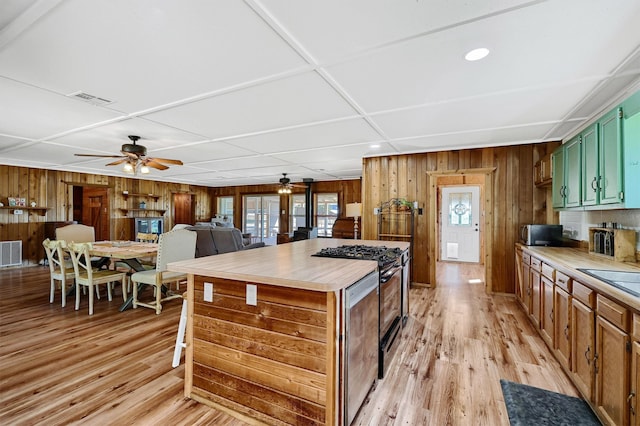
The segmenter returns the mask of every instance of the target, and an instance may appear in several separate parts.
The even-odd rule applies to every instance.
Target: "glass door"
[[[251,234],[253,242],[262,241],[269,245],[276,245],[279,228],[280,195],[248,195],[243,197],[243,232]]]

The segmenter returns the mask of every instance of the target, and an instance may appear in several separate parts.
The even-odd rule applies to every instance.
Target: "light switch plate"
[[[257,304],[257,286],[253,284],[247,284],[246,289],[246,304],[256,306]]]
[[[213,302],[213,284],[205,281],[204,286],[204,301],[207,302]]]

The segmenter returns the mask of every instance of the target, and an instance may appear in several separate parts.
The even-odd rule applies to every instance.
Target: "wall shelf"
[[[45,216],[48,209],[50,208],[44,207],[39,207],[13,206],[0,206],[0,210],[19,210],[28,211],[32,212],[37,213],[42,216]]]
[[[150,194],[136,193],[122,192],[122,194],[125,199],[131,196],[132,197],[142,197],[151,198],[157,201],[161,196],[160,195]]]
[[[120,212],[121,210],[125,215],[129,212],[157,212],[163,215],[165,214],[166,210],[167,209],[163,209],[145,208],[144,209],[138,208],[119,208]]]

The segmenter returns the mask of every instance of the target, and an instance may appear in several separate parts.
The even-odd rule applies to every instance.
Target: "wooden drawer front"
[[[551,266],[545,263],[542,263],[542,275],[543,275],[553,281],[555,280],[556,273],[555,269]]]
[[[522,257],[522,262],[525,264],[530,265],[530,261],[531,257],[530,254],[523,252]]]
[[[573,297],[579,300],[589,307],[594,309],[595,295],[592,289],[574,280],[572,284],[572,293]]]
[[[569,293],[571,293],[572,289],[571,290],[572,279],[568,276],[562,273],[563,272],[556,271],[556,275],[555,280],[556,285],[563,289]]]
[[[536,269],[537,271],[541,271],[541,264],[542,264],[541,260],[534,257],[531,257],[530,259],[531,267],[532,269]]]
[[[640,314],[635,314],[634,312],[633,317],[632,329],[633,337],[634,339],[640,341]]]
[[[597,296],[597,314],[603,317],[619,328],[626,332],[629,332],[629,311],[625,308],[603,296],[599,294]]]

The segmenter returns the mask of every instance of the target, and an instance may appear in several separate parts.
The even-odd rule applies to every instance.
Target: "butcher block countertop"
[[[583,250],[571,248],[554,247],[526,246],[522,245],[523,249],[558,270],[570,276],[584,284],[603,294],[613,298],[633,309],[640,313],[640,298],[613,286],[605,282],[577,270],[579,268],[609,270],[633,272],[640,273],[640,264],[636,263],[619,262],[607,259],[598,255],[590,254]]]
[[[346,288],[377,268],[377,262],[373,261],[328,258],[310,256],[324,248],[345,245],[365,245],[395,247],[405,250],[409,248],[409,243],[388,241],[318,238],[284,244],[193,259],[169,264],[168,269],[172,271],[198,275],[261,283],[293,288],[327,292],[333,292]]]

